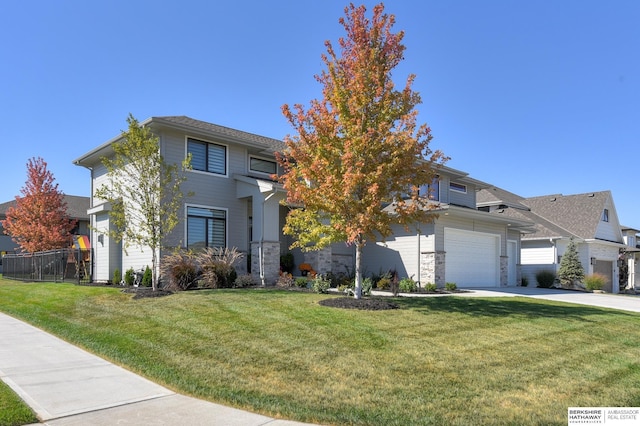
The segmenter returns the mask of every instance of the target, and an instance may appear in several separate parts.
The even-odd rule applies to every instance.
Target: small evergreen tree
[[[562,285],[566,287],[570,287],[576,282],[580,281],[585,277],[584,269],[580,261],[575,242],[572,237],[566,251],[562,257],[558,273],[558,277]]]

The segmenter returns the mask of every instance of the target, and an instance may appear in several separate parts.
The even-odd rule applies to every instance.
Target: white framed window
[[[451,190],[459,192],[466,193],[467,191],[467,187],[466,185],[454,182],[450,182],[449,186]]]
[[[255,172],[272,175],[277,173],[277,163],[274,161],[252,156],[249,156],[249,167],[250,171]]]
[[[223,209],[219,209],[196,206],[187,206],[187,219],[186,223],[187,247],[194,249],[199,249],[207,247],[226,247],[227,223],[227,211]]]
[[[602,221],[607,222],[609,222],[609,211],[608,209],[604,209],[602,215]]]
[[[187,138],[187,154],[191,154],[191,166],[193,170],[223,175],[227,175],[227,147],[224,145],[208,142],[192,138]]]

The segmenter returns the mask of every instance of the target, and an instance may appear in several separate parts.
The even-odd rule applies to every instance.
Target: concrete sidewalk
[[[470,293],[464,293],[456,294],[456,296],[467,297],[481,297],[518,296],[572,303],[591,306],[615,309],[632,312],[640,312],[640,296],[636,295],[603,293],[594,293],[556,289],[549,289],[533,287],[497,287],[493,288],[479,288],[469,289]]]
[[[303,425],[303,423],[280,420],[177,394],[129,371],[106,361],[41,330],[0,312],[0,378],[12,388],[34,411],[43,424],[54,426],[91,425],[175,425],[179,424],[198,425],[286,426]]]

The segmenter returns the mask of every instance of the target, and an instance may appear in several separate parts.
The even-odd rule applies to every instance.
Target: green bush
[[[377,282],[376,287],[381,290],[387,290],[390,286],[391,282],[390,278],[386,277],[383,277]]]
[[[133,268],[129,268],[125,273],[125,275],[124,280],[125,284],[130,286],[134,284],[135,278],[135,272]]]
[[[608,279],[603,275],[598,273],[594,273],[584,277],[584,283],[587,290],[591,291],[598,290],[602,290]]]
[[[412,278],[408,277],[407,278],[403,278],[398,284],[400,292],[409,293],[417,291],[417,284]]]
[[[292,273],[294,268],[294,257],[292,253],[288,252],[280,256],[280,267],[282,272]]]
[[[448,291],[453,291],[457,290],[457,284],[453,282],[449,282],[445,283],[445,289]]]
[[[330,288],[331,282],[329,279],[323,278],[321,274],[317,274],[315,278],[313,279],[312,286],[313,290],[317,293],[327,293],[329,288]]]
[[[552,287],[555,281],[556,275],[554,271],[548,270],[541,270],[536,273],[536,280],[538,284],[538,287],[543,288],[548,288]]]
[[[427,283],[425,286],[425,290],[428,292],[436,292],[437,288],[437,285],[433,283]]]
[[[145,287],[151,287],[152,285],[152,281],[153,277],[152,276],[152,272],[149,266],[146,266],[145,272],[144,273],[142,279],[141,285]]]
[[[122,280],[122,276],[121,272],[119,268],[116,268],[113,273],[113,284],[117,285],[118,283],[119,285]]]
[[[241,288],[250,287],[254,285],[255,284],[251,275],[249,274],[244,274],[246,275],[241,275],[237,277],[233,284],[234,288]]]
[[[521,286],[523,287],[527,287],[529,283],[527,277],[522,277],[521,280]]]
[[[373,279],[368,277],[363,280],[362,285],[362,294],[366,296],[370,296],[373,285]]]
[[[309,282],[307,278],[301,277],[299,277],[295,279],[295,286],[301,288],[307,288]]]

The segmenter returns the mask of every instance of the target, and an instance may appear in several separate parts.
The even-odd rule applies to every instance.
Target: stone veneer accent
[[[437,252],[421,252],[420,257],[420,281],[422,287],[430,283],[435,284],[439,287],[444,287],[445,283],[445,258],[446,256],[444,251],[439,251]]]
[[[280,242],[268,241],[263,242],[264,266],[265,285],[274,285],[279,277],[280,265]],[[251,268],[253,280],[257,283],[261,283],[260,274],[259,254],[260,246],[260,242],[251,242]]]
[[[320,274],[326,274],[332,272],[332,252],[331,247],[327,247],[317,251],[304,252],[304,262],[310,264],[315,271]]]
[[[500,286],[507,286],[508,284],[508,256],[500,256]]]

